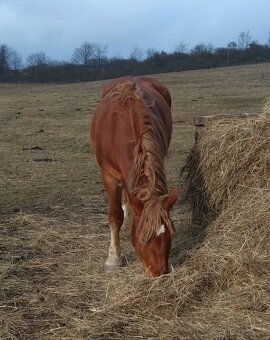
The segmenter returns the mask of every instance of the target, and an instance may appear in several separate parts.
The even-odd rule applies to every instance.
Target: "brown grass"
[[[184,201],[172,211],[177,233],[171,253],[172,273],[159,279],[147,278],[130,244],[128,230],[122,229],[123,253],[127,256],[128,266],[114,273],[104,275],[103,268],[109,242],[106,208],[106,198],[93,156],[88,147],[88,131],[90,115],[96,104],[102,83],[54,86],[28,85],[1,87],[0,109],[1,127],[1,179],[0,193],[1,215],[0,240],[0,339],[155,339],[268,339],[270,335],[269,321],[269,206],[269,108],[265,110],[265,115],[257,120],[246,120],[232,124],[219,123],[206,131],[200,145],[198,166],[203,177],[203,194],[210,209],[216,212],[215,220],[205,228],[191,223],[191,215]],[[179,183],[178,174],[193,143],[194,129],[190,122],[194,115],[230,112],[259,112],[268,94],[270,69],[268,64],[255,66],[161,75],[157,77],[166,83],[172,92],[174,105],[174,134],[167,162],[167,175],[170,187]],[[38,145],[42,150],[32,148]]]

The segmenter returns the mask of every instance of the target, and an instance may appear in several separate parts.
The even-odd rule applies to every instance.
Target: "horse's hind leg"
[[[113,271],[114,268],[122,265],[121,253],[119,233],[121,227],[124,219],[124,215],[121,204],[121,195],[122,189],[116,181],[109,175],[103,172],[102,176],[104,185],[108,195],[109,205],[109,220],[111,232],[111,239],[109,249],[109,254],[107,259],[105,263],[105,271],[108,272]]]

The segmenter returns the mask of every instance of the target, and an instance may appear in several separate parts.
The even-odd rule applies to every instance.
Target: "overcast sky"
[[[151,48],[172,52],[180,41],[184,41],[191,48],[199,42],[212,43],[215,47],[226,46],[229,41],[238,41],[239,32],[249,30],[253,40],[263,44],[267,43],[269,35],[270,23],[270,0],[0,0],[0,44],[4,43],[15,49],[25,59],[31,53],[42,51],[46,53],[51,59],[66,60],[70,58],[75,48],[81,45],[83,41],[96,42],[108,46],[108,56],[128,56],[132,48],[136,45],[144,49]]]

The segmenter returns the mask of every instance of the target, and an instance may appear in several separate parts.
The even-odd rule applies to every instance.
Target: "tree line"
[[[26,66],[23,66],[21,56],[12,48],[5,44],[0,45],[0,82],[53,82],[62,83],[88,81],[108,79],[131,74],[136,75],[160,73],[209,68],[255,63],[270,62],[270,30],[269,33],[269,40],[267,44],[263,45],[253,40],[249,31],[244,31],[239,34],[237,43],[233,41],[228,43],[226,47],[214,48],[212,44],[201,43],[188,50],[188,45],[183,41],[178,44],[173,52],[170,53],[150,48],[145,51],[138,46],[133,47],[128,58],[114,57],[108,58],[108,46],[89,42],[82,43],[80,47],[75,48],[70,61],[61,62],[52,60],[43,52],[31,53],[26,60]]]

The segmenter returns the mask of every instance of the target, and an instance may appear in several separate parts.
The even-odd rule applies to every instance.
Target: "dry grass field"
[[[171,252],[172,273],[158,279],[150,279],[146,276],[129,240],[129,230],[123,228],[122,233],[123,252],[129,265],[114,273],[108,274],[103,273],[103,265],[107,255],[110,234],[107,222],[107,199],[88,139],[91,116],[99,100],[100,92],[105,81],[66,85],[10,85],[0,84],[0,297],[0,339],[244,339],[270,339],[270,329],[265,327],[261,314],[243,313],[239,306],[239,320],[216,311],[216,291],[210,289],[208,285],[195,286],[197,272],[192,272],[185,262],[199,250],[206,234],[191,222],[191,213],[188,204],[182,197],[172,212],[176,233]],[[256,65],[156,75],[154,77],[165,83],[172,94],[174,128],[172,141],[166,161],[166,170],[169,187],[176,185],[185,186],[185,179],[179,175],[194,142],[193,116],[245,112],[260,113],[270,92],[270,64]],[[266,301],[265,294],[254,285],[254,302],[258,294]],[[269,311],[266,307],[259,312],[269,318]],[[206,314],[200,317],[195,313],[203,310]],[[235,291],[231,302],[237,295],[245,293]],[[226,310],[230,310],[230,304],[226,304]],[[242,328],[240,320],[244,319]]]

